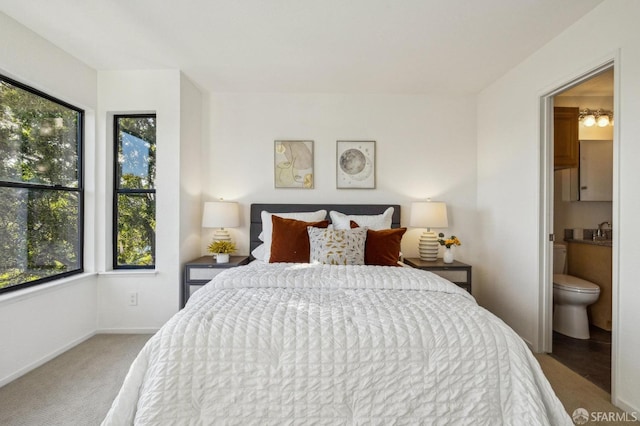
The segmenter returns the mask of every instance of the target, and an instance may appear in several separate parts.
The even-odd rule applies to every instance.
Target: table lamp
[[[216,201],[214,202],[205,202],[202,220],[202,228],[217,228],[214,232],[213,239],[215,241],[231,241],[231,238],[228,232],[225,228],[239,227],[239,210],[237,202]]]
[[[444,228],[448,227],[446,203],[442,202],[436,202],[428,201],[426,202],[413,202],[411,208],[410,226],[420,228],[427,228],[420,238],[419,243],[419,252],[421,260],[430,261],[436,261],[438,253],[439,245],[437,235],[430,228]]]

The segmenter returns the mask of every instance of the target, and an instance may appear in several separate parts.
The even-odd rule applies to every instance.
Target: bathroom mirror
[[[612,201],[613,190],[612,186],[613,182],[613,144],[611,140],[580,140],[580,150],[579,181],[580,188],[579,195],[579,201]]]
[[[557,170],[556,175],[561,179],[562,197],[562,201],[579,201],[579,173],[578,168],[567,168],[565,169]]]

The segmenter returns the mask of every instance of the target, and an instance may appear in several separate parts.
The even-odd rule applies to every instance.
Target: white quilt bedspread
[[[503,322],[478,305],[466,292],[434,274],[411,268],[277,264],[256,263],[226,270],[192,296],[185,309],[174,316],[145,346],[133,364],[103,425],[198,425],[221,424],[254,425],[307,424],[330,425],[452,424],[483,425],[573,425],[524,342]]]

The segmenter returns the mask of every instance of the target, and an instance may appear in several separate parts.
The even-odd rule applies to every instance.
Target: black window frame
[[[0,180],[0,187],[26,189],[32,189],[46,191],[62,191],[73,192],[78,194],[78,261],[79,267],[75,269],[44,277],[22,283],[0,288],[0,294],[18,290],[46,283],[79,274],[84,273],[84,229],[85,225],[84,208],[84,132],[84,127],[85,111],[82,109],[60,99],[13,79],[0,73],[0,80],[10,84],[20,89],[74,111],[78,114],[77,133],[76,137],[77,141],[77,154],[78,184],[76,188],[60,185],[55,185],[37,184],[26,182],[15,182]]]
[[[133,195],[156,194],[155,181],[152,189],[127,189],[119,188],[120,184],[120,177],[118,164],[119,148],[119,142],[118,138],[119,132],[119,118],[153,118],[157,121],[157,113],[133,113],[131,114],[114,114],[113,119],[113,173],[112,224],[112,268],[115,270],[121,270],[142,269],[146,270],[155,269],[156,265],[155,259],[156,247],[153,248],[154,256],[154,263],[149,265],[118,265],[118,259],[117,246],[118,240],[118,195],[123,194]]]

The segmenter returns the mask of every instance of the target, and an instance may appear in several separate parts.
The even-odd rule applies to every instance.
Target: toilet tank
[[[553,255],[553,274],[566,274],[566,253],[567,249],[565,245],[558,244],[554,244]]]

